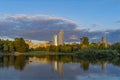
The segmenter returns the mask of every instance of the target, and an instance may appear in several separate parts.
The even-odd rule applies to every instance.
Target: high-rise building
[[[104,35],[102,38],[102,42],[105,43],[106,43],[106,37]]]
[[[60,32],[58,34],[58,45],[64,45],[64,30],[60,30]]]
[[[54,34],[53,39],[53,45],[57,46],[58,45],[58,41],[57,36],[58,35]]]

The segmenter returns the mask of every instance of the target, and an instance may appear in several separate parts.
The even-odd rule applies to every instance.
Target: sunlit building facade
[[[104,36],[102,36],[102,42],[105,43],[106,43],[106,37]]]
[[[58,45],[64,45],[64,30],[60,30],[60,32],[58,34]]]
[[[58,44],[58,39],[56,34],[54,34],[53,39],[53,45],[57,46]]]

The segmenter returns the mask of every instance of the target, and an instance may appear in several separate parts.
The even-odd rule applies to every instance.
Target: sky
[[[120,0],[1,0],[0,3],[0,19],[5,17],[6,15],[10,15],[15,16],[13,15],[23,14],[28,16],[43,15],[47,15],[51,17],[56,17],[69,20],[74,22],[78,25],[77,28],[78,29],[82,29],[99,30],[105,30],[116,29],[120,29]]]

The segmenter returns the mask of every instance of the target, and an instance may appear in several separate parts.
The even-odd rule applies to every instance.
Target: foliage
[[[93,60],[97,60],[98,58],[98,60],[102,59],[105,60],[103,59],[108,60],[118,57],[117,54],[118,53],[114,50],[102,50],[88,49],[83,49],[85,50],[80,50],[77,52],[76,53],[76,57],[78,57],[82,59],[86,59],[90,60],[88,59]]]
[[[120,54],[120,42],[118,42],[116,43],[112,45],[111,45],[110,49],[115,50],[117,50]]]
[[[15,47],[14,46],[14,42],[10,41],[12,42],[9,42],[9,52],[14,52]]]
[[[5,42],[3,46],[3,50],[4,52],[8,52],[9,50],[9,46],[7,42]]]
[[[29,47],[28,46],[25,42],[23,38],[15,38],[14,44],[15,48],[16,51],[19,52],[26,52],[27,51]]]
[[[89,45],[89,41],[88,37],[83,37],[83,39],[82,44],[87,45]]]
[[[11,52],[11,53],[15,51],[20,52],[24,52],[28,51],[29,47],[25,42],[23,38],[15,38],[15,40],[14,41],[4,40],[0,40],[0,51],[3,52],[8,53],[6,52]]]

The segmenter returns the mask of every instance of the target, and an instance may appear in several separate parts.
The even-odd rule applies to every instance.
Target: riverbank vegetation
[[[23,38],[15,38],[14,41],[6,40],[0,40],[0,52],[7,53],[20,52],[24,52],[28,51],[29,47],[25,42]]]
[[[24,53],[26,52],[26,55],[60,55],[62,54],[71,55],[71,54],[76,56],[78,58],[85,59],[83,58],[88,59],[92,59],[94,60],[103,58],[101,59],[112,59],[116,57],[120,56],[120,43],[115,43],[111,45],[104,42],[100,42],[94,43],[95,42],[90,43],[88,38],[87,37],[83,37],[85,38],[82,42],[81,44],[68,44],[55,46],[53,45],[46,47],[40,47],[33,49],[29,49],[29,45],[24,42],[26,41],[22,38],[15,38],[14,41],[4,40],[0,40],[0,52],[1,52],[0,54],[9,54],[17,52]]]

